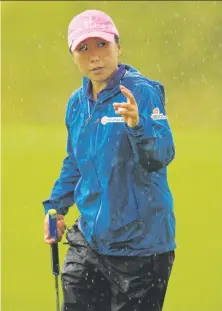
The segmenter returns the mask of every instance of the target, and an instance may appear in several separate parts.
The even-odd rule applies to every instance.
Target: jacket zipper
[[[75,188],[76,190],[77,188],[79,193],[79,190],[78,188],[80,183],[82,179],[82,175],[77,183],[76,187]],[[78,194],[77,192],[76,195]]]
[[[100,205],[96,218],[94,225],[94,234],[95,240],[98,241],[97,238],[97,233],[96,226],[101,212],[102,204],[102,198],[100,198]],[[100,185],[98,176],[95,165],[93,159],[94,154],[92,148],[91,136],[89,132],[90,138],[90,154],[92,155],[92,159],[91,160],[94,167],[97,178],[97,181],[101,191],[101,189],[102,189]],[[90,112],[90,105],[89,101],[87,101],[88,107],[88,117],[85,122],[85,125],[87,125],[90,121],[92,119],[92,115],[95,110],[95,109],[98,104],[97,102],[92,110],[91,115]],[[121,91],[116,92],[115,90],[111,95],[110,93],[110,97],[106,99],[104,99],[99,103],[101,104],[110,98],[115,96]],[[97,241],[97,243],[99,248],[99,243]],[[102,251],[101,248],[100,250]]]
[[[89,130],[90,146],[90,148],[91,160],[96,174],[97,180],[98,185],[101,191],[101,188],[98,176],[95,165],[93,159],[94,154],[93,151],[92,142],[90,132]],[[100,204],[99,209],[96,216],[95,222],[93,228],[95,240],[98,241],[97,240],[96,225],[101,211],[102,203],[102,198],[100,198]],[[85,122],[85,125],[87,125],[90,121],[92,119],[92,115],[95,110],[96,106],[96,103],[91,113],[90,112],[90,105],[89,101],[87,102],[88,106],[88,117]],[[99,246],[99,243],[97,241],[98,246]]]
[[[97,143],[99,140],[99,124],[98,124],[100,119],[97,119],[96,122],[96,130],[95,139],[94,152],[94,156],[96,156],[97,144]]]

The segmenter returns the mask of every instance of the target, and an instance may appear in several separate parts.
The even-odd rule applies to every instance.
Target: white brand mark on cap
[[[110,30],[112,29],[112,25],[109,23],[98,23],[94,22],[94,19],[93,18],[89,18],[89,19],[84,21],[84,24],[85,28],[90,29],[103,29]]]

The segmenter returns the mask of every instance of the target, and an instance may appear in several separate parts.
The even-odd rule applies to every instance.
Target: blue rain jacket
[[[79,219],[79,227],[89,244],[100,253],[108,255],[146,256],[156,253],[161,253],[175,249],[175,221],[172,196],[167,179],[167,166],[173,159],[175,155],[175,149],[172,134],[165,111],[164,102],[164,88],[160,83],[147,78],[137,70],[128,65],[120,64],[119,69],[107,87],[99,93],[97,101],[92,103],[89,98],[90,82],[88,78],[83,78],[82,87],[74,92],[68,102],[66,114],[66,124],[68,133],[67,150],[67,156],[63,163],[60,176],[55,183],[49,198],[43,201],[45,213],[52,208],[58,209],[58,213],[65,215],[69,207],[76,203],[81,215]],[[120,115],[115,114],[113,102],[126,102],[126,98],[120,91],[120,83],[133,93],[138,106],[140,121],[136,127],[131,128],[125,123]]]

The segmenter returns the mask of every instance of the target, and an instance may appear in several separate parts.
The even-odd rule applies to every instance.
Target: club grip
[[[56,243],[52,244],[51,247],[51,253],[52,269],[52,273],[55,275],[59,275],[59,256],[57,238],[57,212],[55,209],[51,209],[48,211],[49,219],[49,228],[50,238],[55,239],[56,241]]]
[[[50,238],[52,239],[56,239],[57,241],[57,211],[55,209],[51,209],[48,211],[49,219],[49,228]]]
[[[52,268],[52,273],[55,275],[59,275],[59,256],[58,247],[58,243],[56,243],[51,245],[51,252]]]

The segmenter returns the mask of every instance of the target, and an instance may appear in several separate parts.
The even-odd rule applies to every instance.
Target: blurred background
[[[42,200],[48,197],[55,180],[59,175],[62,161],[65,156],[66,132],[64,121],[67,101],[72,92],[81,85],[81,77],[68,51],[67,40],[67,27],[73,16],[87,9],[100,9],[111,15],[119,29],[123,53],[120,60],[132,65],[150,78],[161,82],[165,85],[168,117],[173,131],[176,147],[176,158],[169,168],[169,183],[175,199],[175,210],[177,222],[177,249],[175,262],[163,311],[222,311],[222,269],[222,232],[221,228],[222,210],[221,198],[222,170],[222,92],[222,2],[215,1],[203,2],[199,1],[185,2],[167,1],[161,2],[81,1],[3,1],[1,5],[2,35],[1,67],[2,71],[1,97],[2,107],[2,279],[2,311],[24,311],[55,310],[54,278],[51,272],[50,250],[43,240],[43,214]],[[78,214],[76,208],[72,207],[67,217],[67,223],[71,226]],[[61,264],[68,246],[60,244],[60,260]]]

